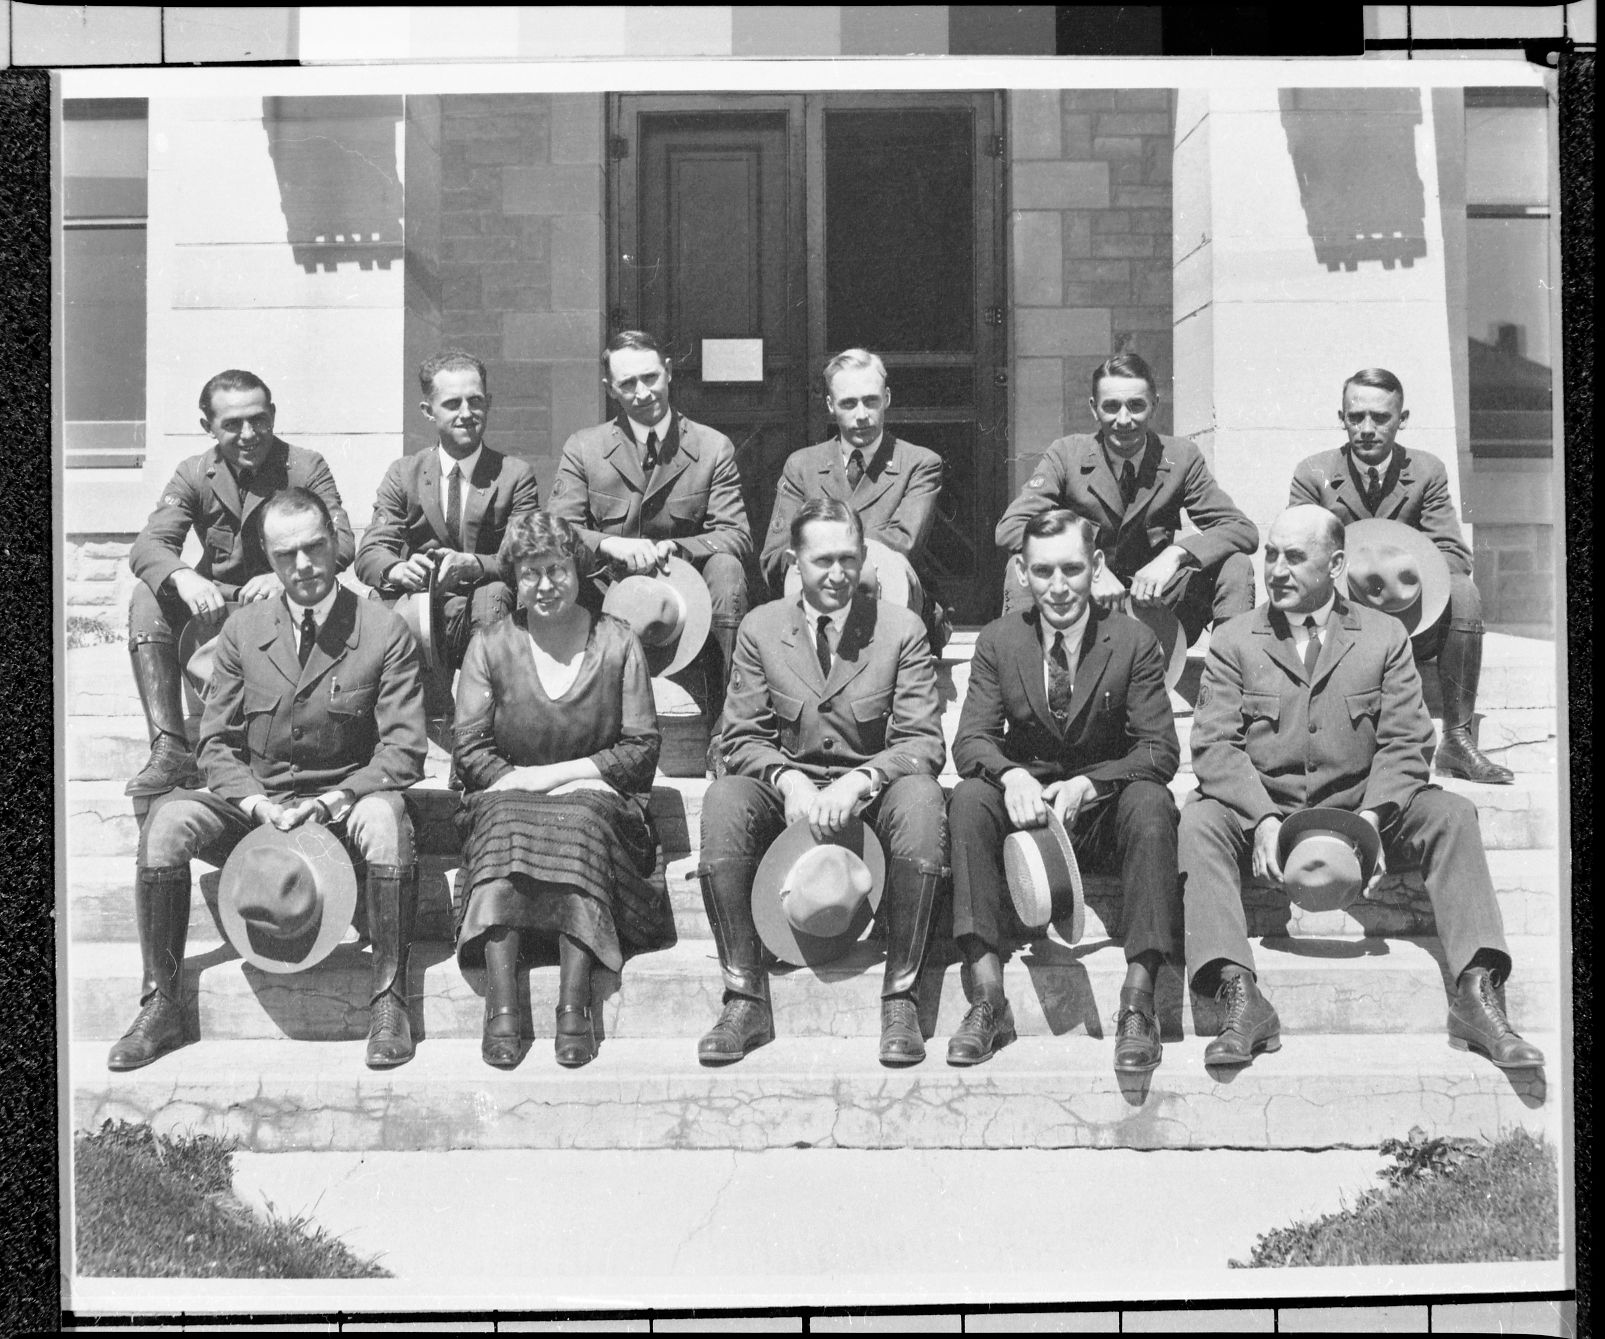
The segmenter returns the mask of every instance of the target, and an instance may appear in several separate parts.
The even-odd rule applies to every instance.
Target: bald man
[[[1264,547],[1267,603],[1214,629],[1191,735],[1192,762],[1200,797],[1182,808],[1179,837],[1187,964],[1195,989],[1214,992],[1226,1008],[1222,1032],[1206,1047],[1205,1065],[1242,1066],[1281,1045],[1277,1013],[1257,987],[1241,892],[1245,862],[1257,878],[1281,881],[1276,849],[1283,818],[1300,809],[1325,805],[1358,813],[1381,833],[1382,852],[1371,887],[1391,863],[1420,865],[1455,989],[1447,1020],[1451,1045],[1483,1054],[1503,1070],[1541,1067],[1543,1054],[1513,1031],[1498,991],[1512,967],[1473,802],[1430,785],[1429,768],[1434,739],[1408,637],[1398,620],[1343,599],[1343,525],[1325,508],[1305,504],[1285,510],[1272,525]]]

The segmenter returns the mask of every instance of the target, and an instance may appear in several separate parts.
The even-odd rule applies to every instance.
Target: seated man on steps
[[[1033,517],[1026,525],[1018,576],[1033,601],[1029,612],[1007,614],[981,630],[953,748],[956,768],[963,777],[951,800],[955,936],[969,970],[973,1006],[947,1048],[950,1065],[979,1064],[1014,1037],[1012,1014],[1004,994],[1001,958],[1022,931],[1006,891],[1002,851],[1009,830],[1041,825],[1052,806],[1081,856],[1117,864],[1121,875],[1127,972],[1117,1015],[1114,1068],[1121,1073],[1145,1073],[1160,1064],[1161,1048],[1153,985],[1163,961],[1181,957],[1176,851],[1177,810],[1167,785],[1177,770],[1179,751],[1159,642],[1141,622],[1095,608],[1089,595],[1100,560],[1092,522],[1058,509]]]
[[[144,965],[140,1013],[108,1057],[111,1070],[143,1067],[184,1042],[182,976],[191,891],[191,860],[198,857],[219,865],[256,824],[272,824],[286,831],[314,817],[330,827],[366,871],[364,897],[374,964],[366,1064],[386,1069],[411,1059],[413,1048],[406,998],[407,959],[417,893],[412,831],[401,791],[422,777],[425,743],[418,647],[401,617],[377,602],[364,600],[336,582],[337,530],[325,504],[310,490],[293,488],[277,494],[260,509],[261,540],[284,590],[280,597],[247,605],[230,617],[218,636],[209,698],[202,721],[198,753],[208,790],[176,789],[156,802],[142,830],[136,871],[135,908]]]
[[[1249,556],[1260,541],[1256,527],[1219,485],[1196,445],[1184,437],[1162,437],[1148,428],[1158,402],[1153,372],[1142,357],[1127,352],[1105,360],[1093,373],[1089,405],[1099,428],[1095,435],[1072,435],[1055,440],[1038,461],[1029,480],[996,525],[995,543],[1008,553],[1019,552],[1025,524],[1033,515],[1063,507],[1094,522],[1105,561],[1091,593],[1095,603],[1129,612],[1128,603],[1169,606],[1192,644],[1205,626],[1253,608],[1253,567]],[[1005,612],[1026,607],[1029,598],[1011,582],[1005,590]],[[1184,509],[1196,533],[1180,534]]]
[[[761,564],[772,593],[780,595],[790,563],[790,523],[798,507],[811,497],[836,497],[857,511],[868,539],[880,542],[896,557],[916,611],[932,607],[920,575],[926,543],[935,521],[944,468],[940,455],[884,431],[884,421],[892,399],[883,360],[864,349],[848,349],[836,355],[825,366],[826,403],[838,426],[838,437],[790,454],[779,482]]]
[[[200,392],[201,427],[213,438],[214,446],[181,462],[130,551],[130,566],[138,580],[130,607],[129,642],[134,676],[150,732],[153,750],[146,766],[127,783],[126,795],[153,796],[180,786],[198,786],[201,780],[186,734],[178,652],[179,638],[191,617],[221,621],[227,602],[247,603],[278,598],[282,588],[262,546],[259,525],[260,504],[284,488],[301,487],[316,493],[332,516],[336,535],[336,571],[351,564],[355,540],[332,475],[322,455],[286,443],[274,434],[275,407],[267,384],[250,371],[229,369],[211,378]],[[193,569],[181,557],[185,539],[192,529],[204,547]]]
[[[1501,1069],[1525,1069],[1543,1064],[1542,1052],[1518,1036],[1507,1020],[1498,988],[1512,966],[1472,801],[1429,784],[1432,731],[1405,629],[1397,619],[1343,598],[1344,526],[1331,511],[1305,504],[1286,510],[1272,525],[1264,548],[1268,604],[1214,629],[1190,739],[1200,798],[1182,808],[1179,837],[1187,963],[1196,990],[1214,991],[1225,1006],[1223,1030],[1205,1049],[1206,1065],[1239,1066],[1280,1047],[1280,1019],[1257,987],[1241,892],[1244,857],[1250,853],[1254,877],[1279,881],[1278,838],[1284,817],[1303,808],[1329,806],[1354,811],[1379,830],[1382,846],[1376,878],[1393,862],[1420,865],[1455,990],[1447,1021],[1451,1045],[1486,1055]]]
[[[1471,553],[1463,538],[1443,463],[1432,454],[1399,446],[1395,439],[1409,417],[1400,380],[1384,368],[1357,371],[1343,386],[1340,415],[1348,440],[1346,446],[1309,456],[1295,469],[1288,505],[1311,504],[1327,508],[1344,524],[1375,517],[1399,521],[1426,534],[1445,557],[1451,573],[1448,605],[1439,624],[1412,642],[1416,662],[1437,659],[1442,693],[1443,731],[1434,761],[1440,773],[1482,783],[1513,784],[1514,773],[1484,756],[1472,736],[1484,636],[1479,593],[1471,577]]]
[[[736,1061],[774,1036],[767,972],[750,902],[754,877],[765,851],[789,824],[806,817],[818,841],[839,832],[859,807],[887,850],[886,884],[879,912],[888,948],[882,995],[881,1063],[917,1064],[926,1054],[917,1011],[917,989],[947,855],[946,804],[937,778],[946,757],[935,671],[922,623],[913,612],[859,593],[858,582],[865,551],[862,526],[852,508],[835,498],[805,501],[791,520],[791,552],[803,582],[798,599],[773,601],[753,611],[741,625],[731,674],[723,745],[726,774],[709,785],[702,810],[699,878],[723,973],[724,1011],[698,1045],[699,1059],[708,1066]]]
[[[434,565],[437,590],[443,590],[444,635],[442,649],[446,673],[425,687],[444,688],[444,700],[426,703],[431,721],[450,712],[450,673],[459,667],[471,635],[514,611],[514,595],[499,575],[498,552],[510,520],[539,509],[537,477],[527,462],[493,450],[484,440],[492,403],[483,363],[467,353],[450,352],[430,358],[418,369],[423,411],[437,434],[437,447],[401,458],[390,465],[379,486],[371,524],[355,557],[355,575],[389,601],[426,588]]]

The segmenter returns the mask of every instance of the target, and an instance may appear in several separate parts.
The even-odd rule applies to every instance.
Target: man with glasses
[[[1039,459],[1027,483],[996,525],[995,543],[1010,554],[1019,552],[1028,520],[1060,507],[1092,521],[1106,562],[1093,585],[1092,598],[1102,609],[1165,605],[1175,613],[1190,645],[1207,626],[1253,608],[1254,574],[1250,556],[1258,544],[1258,529],[1217,483],[1196,445],[1184,438],[1160,436],[1149,427],[1158,399],[1153,371],[1140,355],[1125,352],[1105,360],[1093,371],[1090,407],[1099,429],[1094,435],[1073,435],[1056,439]],[[1005,611],[1023,608],[1030,600],[1016,581],[1007,583]],[[1197,533],[1179,534],[1183,509]]]

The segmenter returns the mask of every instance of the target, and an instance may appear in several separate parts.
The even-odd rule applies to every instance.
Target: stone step
[[[494,1071],[480,1061],[476,1038],[427,1042],[410,1064],[381,1074],[364,1069],[360,1041],[333,1043],[200,1041],[130,1074],[108,1073],[100,1048],[76,1047],[71,1062],[74,1127],[92,1130],[108,1119],[148,1122],[159,1133],[183,1131],[233,1140],[249,1151],[426,1149],[1103,1148],[1369,1148],[1416,1125],[1432,1136],[1474,1136],[1518,1126],[1555,1135],[1559,1104],[1549,1098],[1543,1071],[1504,1074],[1479,1058],[1450,1049],[1441,1035],[1290,1038],[1282,1051],[1231,1075],[1205,1069],[1199,1041],[1167,1046],[1161,1067],[1143,1080],[1116,1079],[1107,1042],[1084,1037],[1025,1037],[981,1066],[961,1070],[944,1064],[942,1038],[922,1065],[898,1071],[879,1067],[869,1039],[783,1037],[723,1070],[698,1066],[690,1040],[606,1040],[596,1060],[580,1071],[561,1071],[538,1040],[516,1071]],[[1561,1053],[1557,1035],[1532,1036],[1552,1059]]]
[[[1441,776],[1433,779],[1446,790],[1466,795],[1477,804],[1484,845],[1490,850],[1554,847],[1557,841],[1559,801],[1554,777],[1520,774],[1514,786],[1486,786]],[[138,847],[132,802],[122,794],[122,781],[70,781],[66,788],[68,856],[133,855]],[[652,793],[651,811],[663,852],[669,859],[693,853],[698,847],[702,801],[710,782],[705,778],[674,779],[659,777]],[[436,776],[419,783],[408,792],[420,852],[446,855],[460,849],[453,816],[460,804],[460,794],[447,790],[444,777]],[[1180,775],[1170,785],[1180,804],[1196,790],[1192,776]],[[951,788],[957,781],[950,777],[943,780]]]
[[[1289,1033],[1439,1032],[1444,1026],[1447,995],[1437,940],[1405,939],[1320,943],[1283,938],[1262,940],[1256,953],[1259,979]],[[365,1036],[370,984],[369,953],[344,944],[310,972],[271,975],[243,962],[220,944],[187,958],[186,976],[192,1031],[207,1039],[347,1040]],[[720,978],[712,942],[689,940],[627,963],[621,982],[606,972],[596,975],[596,1004],[608,1035],[695,1038],[712,1023],[720,1008]],[[1069,948],[1045,939],[1007,965],[1005,984],[1023,1035],[1103,1034],[1115,1013],[1126,964],[1120,948],[1106,941]],[[772,974],[776,1029],[785,1036],[877,1036],[883,955],[867,941],[819,972],[799,968]],[[74,944],[72,948],[72,1037],[112,1040],[121,1034],[138,1007],[140,960],[132,944]],[[409,981],[415,1024],[428,1038],[478,1037],[484,1013],[482,972],[462,973],[446,943],[432,941],[415,944]],[[1558,952],[1553,940],[1519,937],[1510,941],[1516,968],[1508,988],[1513,1025],[1538,1031],[1558,1028]],[[1213,998],[1190,997],[1176,971],[1167,968],[1159,983],[1157,1006],[1167,1036],[1219,1031],[1220,1007]],[[927,1029],[946,1037],[958,1026],[966,1009],[960,970],[934,960],[922,983],[922,1016]],[[557,988],[556,969],[531,970],[525,1026],[549,1037]]]
[[[1245,900],[1251,932],[1258,935],[1351,939],[1369,936],[1430,936],[1437,932],[1418,871],[1387,875],[1377,898],[1341,912],[1307,912],[1292,906],[1270,886],[1254,884]],[[136,941],[132,900],[134,869],[131,857],[75,856],[70,868],[68,929],[73,941]],[[1508,934],[1554,935],[1559,921],[1557,852],[1550,850],[1489,851],[1489,864]],[[706,939],[711,935],[695,875],[698,857],[690,854],[661,861],[653,877],[666,883],[681,939]],[[457,856],[431,855],[420,860],[419,938],[449,939],[452,929],[449,880],[454,880]],[[1089,908],[1084,938],[1091,942],[1120,932],[1120,891],[1117,877],[1089,872],[1083,874]],[[192,954],[222,941],[209,904],[215,897],[217,871],[198,860],[192,866],[200,896],[193,898],[189,940]]]

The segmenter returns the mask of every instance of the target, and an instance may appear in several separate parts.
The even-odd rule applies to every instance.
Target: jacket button
[[[820,713],[827,713],[833,710],[833,700],[825,700],[820,703],[818,709]]]
[[[834,740],[830,738],[826,738],[823,742],[823,748],[827,751],[833,750],[834,745]]]
[[[1317,724],[1312,722],[1309,726],[1309,733],[1313,734],[1317,733]]]

